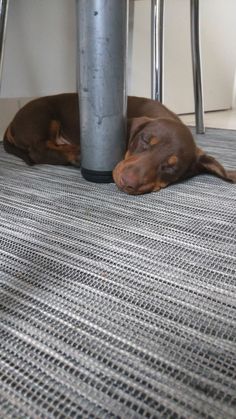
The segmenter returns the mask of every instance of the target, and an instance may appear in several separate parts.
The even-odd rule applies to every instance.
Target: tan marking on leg
[[[55,150],[62,154],[66,157],[69,162],[77,160],[79,153],[80,150],[79,146],[71,144],[58,144],[51,140],[50,140],[48,141],[47,141],[46,145],[48,149]]]
[[[49,132],[49,136],[50,140],[52,140],[57,141],[55,140],[59,137],[60,133],[60,130],[61,126],[59,121],[55,120],[52,120],[50,123]]]

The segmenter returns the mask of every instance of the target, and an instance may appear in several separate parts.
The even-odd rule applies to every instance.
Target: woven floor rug
[[[114,184],[97,185],[84,181],[78,169],[68,167],[42,166],[28,167],[16,157],[7,154],[0,147],[0,343],[0,418],[11,418],[236,418],[236,307],[235,303],[236,233],[236,186],[209,175],[203,175],[165,189],[160,192],[142,196],[129,196],[119,191]],[[206,135],[198,137],[198,143],[215,156],[228,168],[236,168],[236,131],[208,129]]]

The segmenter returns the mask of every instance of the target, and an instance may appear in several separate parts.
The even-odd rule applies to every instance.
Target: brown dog
[[[29,165],[42,163],[55,164],[71,164],[80,166],[80,142],[79,113],[78,96],[74,93],[69,93],[39,98],[28,103],[18,111],[5,133],[4,138],[4,146],[6,151],[20,157]],[[166,116],[175,117],[174,114],[162,105],[149,99],[134,97],[128,97],[128,118],[137,117],[147,115],[151,117]]]
[[[172,183],[204,172],[208,172],[230,181],[236,182],[236,171],[227,171],[212,157],[207,155],[195,145],[191,132],[174,113],[158,102],[149,99],[134,97],[128,97],[128,124],[127,151],[124,159],[117,165],[113,171],[114,180],[118,187],[125,192],[132,194],[140,194],[158,190]],[[28,164],[42,163],[53,164],[71,164],[79,166],[80,161],[78,94],[71,93],[40,98],[30,102],[17,113],[7,130],[4,137],[4,144],[5,150],[20,157]]]

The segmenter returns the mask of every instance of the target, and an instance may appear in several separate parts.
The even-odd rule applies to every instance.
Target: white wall
[[[236,30],[235,18],[236,14],[236,0],[200,0],[201,34],[203,80],[205,108],[207,110],[229,109],[232,105],[233,99],[236,95],[236,85],[233,90],[236,63],[236,54],[235,50]],[[190,38],[190,0],[165,0],[164,41],[164,103],[178,113],[188,113],[194,111],[194,106]],[[136,2],[136,19],[134,25],[135,31],[134,38],[136,43],[134,47],[131,93],[150,96],[150,80],[149,76],[150,66],[150,2],[143,0]]]
[[[56,93],[64,91],[75,91],[76,87],[76,25],[75,4],[75,0],[11,0],[9,3],[9,9],[6,38],[6,44],[3,71],[3,79],[1,93],[1,97],[30,97]]]
[[[76,37],[75,0],[11,0],[10,2],[1,96],[8,98],[37,96],[65,91],[74,91],[76,87]],[[207,110],[231,107],[232,102],[233,82],[236,64],[235,42],[236,36],[235,18],[236,14],[236,0],[200,0],[202,22],[201,26],[203,57],[203,73],[205,105]],[[191,64],[189,10],[189,0],[165,0],[165,33],[164,100],[167,105],[178,113],[193,111],[192,71]],[[132,57],[132,66],[130,73],[129,93],[142,96],[150,96],[150,8],[151,0],[140,0],[135,2],[135,14]]]
[[[75,0],[10,0],[9,6],[2,83],[0,95],[0,140],[9,123],[18,109],[32,97],[76,90],[76,29]]]
[[[201,0],[202,34],[203,71],[206,109],[226,109],[232,107],[233,95],[233,88],[236,65],[236,52],[235,48],[236,34],[236,0],[211,0],[203,1]]]
[[[129,35],[129,58],[128,63],[129,67],[128,78],[128,93],[138,96],[151,97],[151,89],[150,74],[151,68],[150,51],[151,53],[150,47],[151,33],[150,29],[151,1],[143,0],[138,1],[134,1],[134,13],[132,25],[133,25],[133,33]]]

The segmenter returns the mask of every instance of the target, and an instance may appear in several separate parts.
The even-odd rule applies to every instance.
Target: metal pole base
[[[88,181],[96,183],[112,183],[114,182],[112,174],[112,171],[98,171],[81,168],[81,172],[83,177]]]

